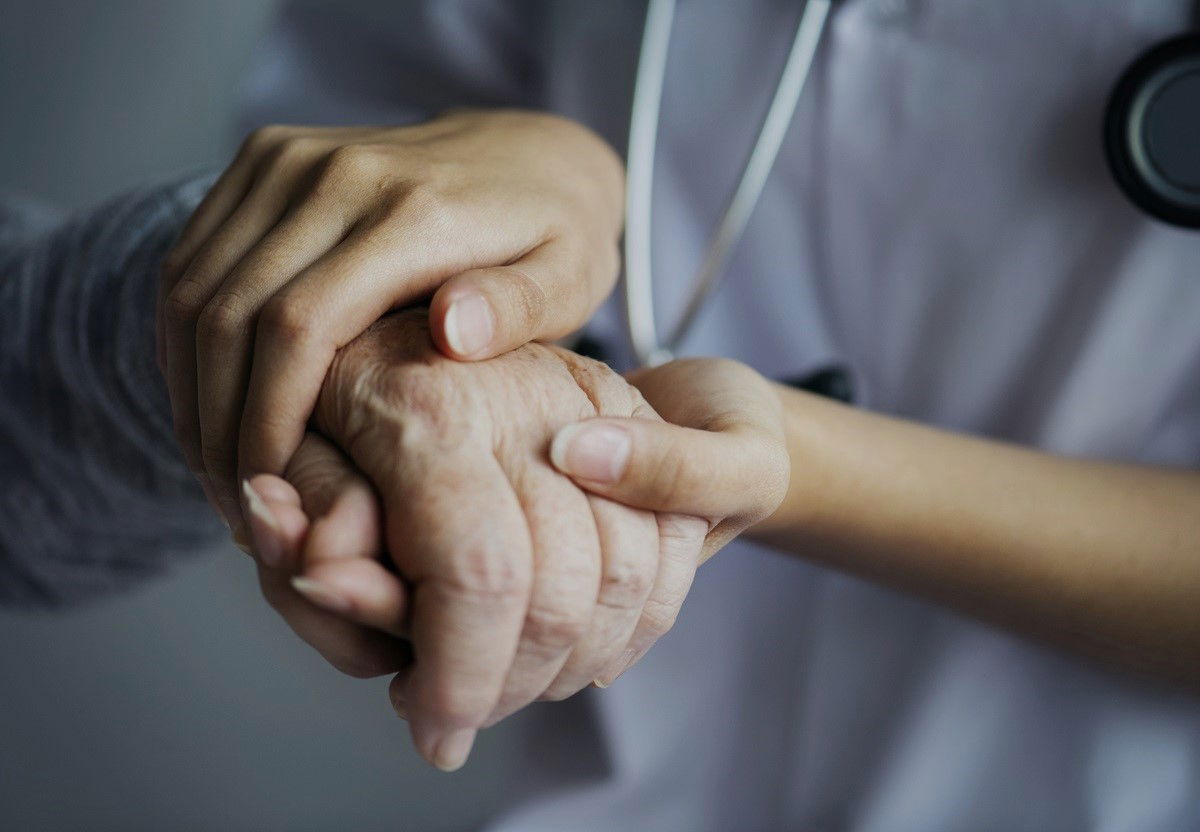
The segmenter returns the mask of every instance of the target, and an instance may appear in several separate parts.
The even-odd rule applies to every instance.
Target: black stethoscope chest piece
[[[1200,228],[1200,34],[1188,34],[1157,45],[1141,55],[1119,79],[1110,98],[1105,121],[1105,150],[1115,178],[1130,199],[1149,214],[1168,223],[1190,228]]]

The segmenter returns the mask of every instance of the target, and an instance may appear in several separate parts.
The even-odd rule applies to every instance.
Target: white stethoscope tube
[[[624,242],[624,286],[628,337],[635,357],[642,366],[654,366],[670,360],[690,329],[699,311],[725,273],[726,265],[753,212],[778,153],[810,71],[830,10],[832,0],[807,0],[781,77],[742,175],[710,242],[680,319],[665,342],[659,341],[652,278],[652,198],[656,141],[675,0],[650,0],[635,81],[627,156],[626,226]]]

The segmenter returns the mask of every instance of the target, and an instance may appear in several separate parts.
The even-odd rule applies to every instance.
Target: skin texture
[[[255,477],[245,500],[256,547],[266,566],[261,573],[264,594],[298,632],[342,669],[360,676],[400,669],[391,689],[394,705],[409,717],[418,750],[437,766],[454,769],[465,759],[475,732],[536,699],[562,699],[597,680],[610,681],[671,626],[692,580],[710,524],[704,519],[632,509],[582,490],[550,465],[550,440],[561,426],[598,415],[659,422],[637,391],[605,366],[550,345],[529,344],[488,362],[450,361],[434,349],[423,310],[387,316],[338,355],[321,394],[314,422],[346,455],[314,436],[306,440],[286,472],[293,485],[273,477]],[[307,582],[289,583],[289,574],[302,566]],[[407,664],[407,648],[394,637],[410,639],[413,661]]]
[[[446,769],[463,763],[475,732],[535,698],[561,698],[594,679],[610,683],[671,626],[697,564],[741,531],[790,553],[850,571],[1118,666],[1200,686],[1200,473],[1070,460],[857,411],[769,384],[747,367],[724,360],[682,360],[629,377],[641,396],[609,371],[560,349],[524,342],[561,336],[583,323],[613,285],[621,198],[620,164],[593,134],[554,117],[498,111],[454,113],[415,128],[269,128],[253,135],[194,216],[165,265],[160,293],[159,351],[184,452],[214,502],[236,528],[249,517],[264,594],[296,631],[341,669],[360,677],[398,671],[390,692],[426,759]],[[381,314],[429,298],[426,313]],[[241,500],[234,485],[241,476],[260,472]],[[304,431],[315,406],[321,436]]]
[[[552,462],[582,488],[632,506],[704,517],[709,527],[701,560],[740,531],[777,548],[908,591],[1121,669],[1200,688],[1200,484],[1197,472],[1070,459],[942,431],[859,410],[766,382],[749,368],[726,360],[683,360],[629,377],[663,421],[604,415],[561,426],[550,442]],[[592,426],[623,433],[629,447],[584,441],[580,447],[607,450],[603,466],[575,446]],[[321,536],[305,541],[306,574],[322,575]],[[361,534],[382,520],[377,508],[354,521]],[[276,478],[263,477],[263,487],[289,486]],[[401,695],[395,702],[403,712],[409,701]],[[334,614],[330,626],[347,624]]]
[[[621,163],[604,142],[581,126],[556,116],[511,110],[453,111],[424,124],[403,128],[271,126],[254,132],[195,212],[164,262],[158,295],[158,360],[168,382],[176,433],[187,460],[212,501],[240,537],[242,522],[237,485],[241,477],[262,472],[281,473],[297,448],[334,354],[388,311],[428,299],[434,343],[447,354],[462,359],[485,359],[531,340],[560,338],[583,324],[616,282],[623,182]]]
[[[763,542],[906,591],[1092,659],[1107,667],[1167,681],[1200,693],[1200,471],[1065,458],[1009,444],[966,436],[848,407],[780,386],[776,391],[784,405],[787,445],[794,464],[789,493],[775,514],[752,531]]]
[[[776,384],[786,455],[791,459],[789,488],[777,511],[752,527],[751,536],[780,550],[851,572],[1093,659],[1110,668],[1137,673],[1200,690],[1200,472],[1073,459],[945,431],[861,410]],[[671,424],[623,423],[633,445],[625,465],[604,483],[576,477],[581,486],[630,505],[662,511],[685,511],[705,516],[733,508],[758,481],[726,445],[701,441],[683,428],[707,411],[750,422],[753,411],[767,417],[756,398],[730,396],[736,379],[702,382],[666,365],[672,381],[659,389],[636,380],[645,397]],[[769,480],[777,463],[761,454],[750,457],[751,467]]]

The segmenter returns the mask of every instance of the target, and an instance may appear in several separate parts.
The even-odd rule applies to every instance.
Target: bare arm
[[[929,598],[969,614],[1106,662],[1200,687],[1200,472],[1070,459],[939,430],[851,408],[779,386],[792,474],[789,492],[776,513],[753,529],[752,536],[773,546]]]
[[[613,424],[628,441],[606,443],[604,464],[574,465],[568,452],[560,455],[562,468],[589,490],[638,507],[697,513],[711,522],[709,552],[745,527],[752,537],[778,549],[900,589],[1110,664],[1200,688],[1200,472],[1076,460],[943,431],[855,409],[762,380],[748,368],[728,361],[686,360],[635,375],[632,381],[670,425]],[[787,484],[773,496],[780,473]]]

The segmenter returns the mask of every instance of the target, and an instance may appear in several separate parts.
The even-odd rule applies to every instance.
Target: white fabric
[[[1197,467],[1200,462],[1200,234],[1168,228],[1139,214],[1119,193],[1104,167],[1099,127],[1106,96],[1117,75],[1141,49],[1185,27],[1186,0],[1018,0],[848,0],[837,7],[793,126],[726,282],[700,319],[685,352],[735,356],[778,378],[838,360],[852,368],[869,407],[961,430],[1007,438],[1064,453]],[[1200,702],[1108,673],[882,589],[738,543],[703,569],[676,629],[639,667],[593,699],[602,741],[577,750],[607,762],[602,780],[557,783],[554,770],[530,774],[547,787],[496,821],[495,830],[938,830],[1091,829],[1109,831],[1200,829]],[[402,121],[459,103],[532,103],[582,119],[622,146],[644,3],[611,1],[340,3],[325,10],[292,6],[250,82],[249,121]],[[801,7],[782,0],[683,0],[679,5],[667,73],[655,198],[655,265],[660,313],[672,320],[764,112]],[[610,306],[593,330],[620,348],[619,317]],[[545,707],[546,732],[568,711]]]

